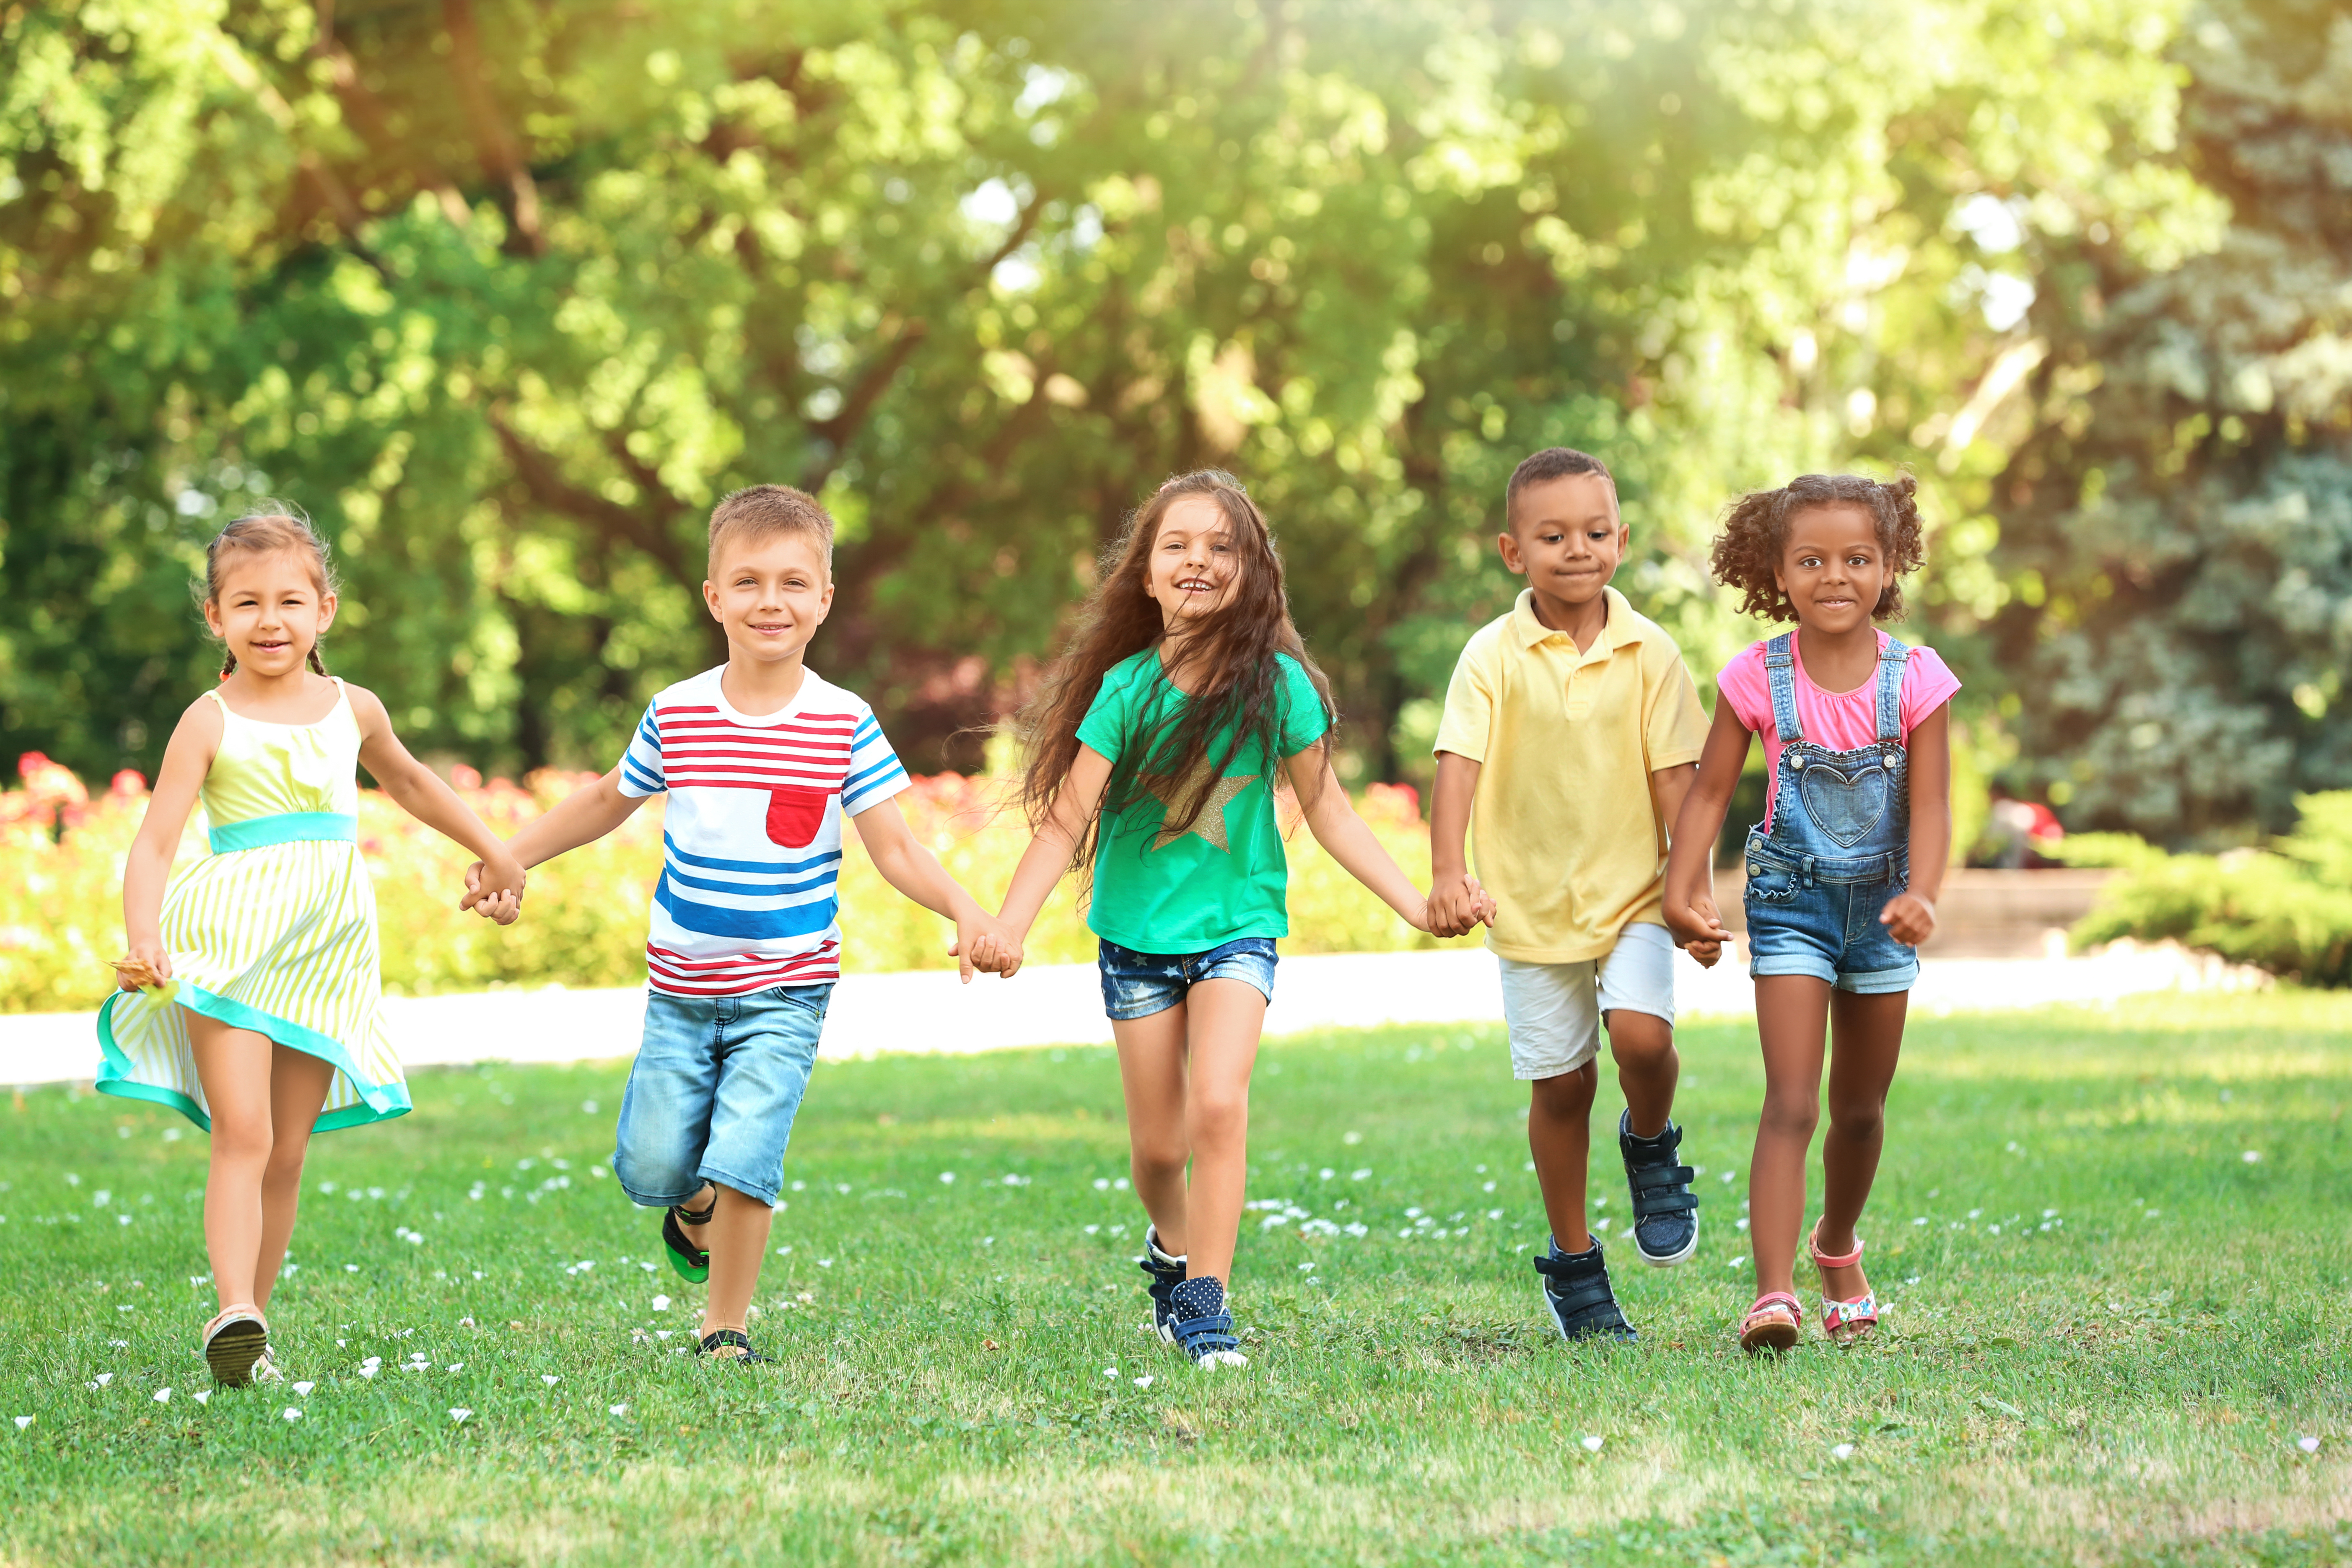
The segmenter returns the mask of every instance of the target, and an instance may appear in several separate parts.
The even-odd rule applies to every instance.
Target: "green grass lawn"
[[[1705,1168],[1700,1255],[1673,1272],[1618,1265],[1640,1345],[1568,1348],[1549,1331],[1525,1253],[1543,1234],[1499,1029],[1412,1029],[1272,1042],[1255,1081],[1253,1176],[1235,1284],[1250,1369],[1201,1375],[1148,1337],[1115,1064],[1104,1048],[831,1063],[820,1068],[796,1138],[753,1332],[780,1361],[763,1369],[703,1365],[684,1353],[698,1293],[659,1267],[656,1229],[601,1170],[624,1078],[618,1066],[422,1073],[409,1118],[315,1144],[292,1274],[271,1313],[291,1385],[216,1393],[201,1405],[203,1137],[157,1108],[43,1089],[0,1115],[0,1563],[1104,1562],[1640,1563],[2352,1562],[2351,1001],[2284,994],[1917,1022],[1893,1098],[1885,1168],[1864,1231],[1888,1320],[1876,1343],[1748,1361],[1732,1337],[1751,1281],[1739,1220],[1759,1072],[1749,1029],[1708,1024],[1684,1032],[1685,1159]],[[1595,1165],[1620,1226],[1626,1204],[1612,1149]]]

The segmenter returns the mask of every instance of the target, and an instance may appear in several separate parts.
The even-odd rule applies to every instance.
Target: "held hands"
[[[976,972],[992,973],[1008,979],[1022,966],[1024,956],[1022,943],[1001,921],[982,915],[977,920],[959,919],[956,940],[948,950],[950,956],[959,957],[961,984],[969,984]]]
[[[1423,919],[1412,924],[1444,939],[1465,935],[1481,922],[1491,926],[1498,911],[1496,902],[1475,877],[1465,874],[1439,879],[1433,884],[1426,900]]]
[[[459,904],[460,910],[470,910],[504,926],[511,924],[518,919],[527,877],[519,861],[502,852],[495,864],[478,860],[468,867],[465,876],[467,890]]]
[[[1712,968],[1720,959],[1724,944],[1731,936],[1722,924],[1718,909],[1710,892],[1703,890],[1686,900],[1666,900],[1663,910],[1666,923],[1676,942],[1705,968]]]
[[[1929,939],[1936,929],[1937,916],[1934,902],[1908,890],[1895,896],[1884,908],[1880,919],[1895,941],[1905,945],[1916,947]]]

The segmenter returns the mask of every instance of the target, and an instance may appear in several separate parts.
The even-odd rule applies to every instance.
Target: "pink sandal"
[[[1874,1292],[1866,1286],[1860,1296],[1844,1300],[1831,1299],[1824,1290],[1822,1310],[1822,1329],[1829,1338],[1841,1345],[1853,1343],[1874,1332],[1879,1321]],[[1808,1237],[1808,1247],[1818,1270],[1858,1267],[1865,1244],[1857,1236],[1852,1253],[1843,1256],[1828,1256],[1818,1247],[1818,1222]]]
[[[1801,1303],[1791,1293],[1774,1291],[1760,1296],[1750,1308],[1740,1328],[1741,1349],[1752,1354],[1766,1351],[1784,1352],[1794,1347],[1800,1337],[1802,1314]]]

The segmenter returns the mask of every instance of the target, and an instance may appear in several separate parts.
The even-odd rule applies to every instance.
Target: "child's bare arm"
[[[1020,961],[1020,947],[1043,906],[1070,865],[1076,847],[1102,801],[1113,766],[1108,758],[1081,743],[1046,818],[1020,859],[1001,906],[1000,917],[1006,938],[1013,943],[1013,972]]]
[[[523,891],[524,871],[502,840],[467,806],[448,785],[414,758],[400,741],[380,700],[364,689],[345,686],[362,734],[359,760],[384,793],[410,815],[477,855],[484,868],[478,890],[469,890],[458,907],[467,910],[486,899],[492,900],[501,923],[511,921]]]
[[[1669,841],[1676,820],[1697,776],[1697,763],[1687,763],[1655,769],[1651,773],[1650,787],[1658,821],[1667,826]],[[1721,955],[1721,942],[1711,940],[1686,942],[1682,945],[1706,967],[1712,967]]]
[[[1910,800],[1910,875],[1907,889],[1889,900],[1880,918],[1896,941],[1915,947],[1930,939],[1937,924],[1936,901],[1948,862],[1952,834],[1949,786],[1951,766],[1948,705],[1943,705],[1914,727],[1906,742]]]
[[[1284,764],[1311,834],[1331,857],[1416,930],[1431,931],[1428,902],[1355,812],[1332,768],[1326,749],[1317,744],[1292,755]]]
[[[1712,850],[1720,832],[1749,746],[1750,733],[1726,700],[1720,700],[1694,778],[1689,782],[1673,824],[1664,899],[1665,921],[1679,944],[1722,943],[1730,935],[1722,925],[1712,890]]]
[[[143,982],[159,984],[171,978],[170,962],[160,933],[161,907],[169,872],[184,830],[216,752],[224,727],[217,703],[201,698],[185,711],[169,741],[148,805],[125,861],[123,899],[129,971],[118,970],[118,984],[133,991]]]
[[[1483,763],[1455,752],[1440,751],[1433,789],[1431,816],[1432,880],[1427,904],[1432,933],[1446,938],[1466,934],[1491,910],[1492,900],[1469,873],[1465,850],[1466,836]]]
[[[894,797],[887,797],[851,818],[869,857],[890,886],[913,901],[956,922],[957,939],[950,952],[959,958],[962,983],[969,984],[976,969],[1003,970],[1004,942],[996,931],[997,924],[943,868],[930,850],[913,837]]]

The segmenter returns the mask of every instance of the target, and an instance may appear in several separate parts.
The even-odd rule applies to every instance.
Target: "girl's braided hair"
[[[289,552],[302,557],[322,598],[338,591],[328,545],[305,515],[291,504],[269,500],[222,529],[207,546],[205,604],[218,601],[230,563],[236,555]],[[328,672],[315,641],[307,657],[310,668],[323,676]],[[237,668],[234,654],[225,651],[221,676],[224,679]]]
[[[1898,579],[1924,562],[1924,531],[1915,498],[1917,483],[1908,473],[1885,483],[1858,475],[1805,475],[1777,489],[1752,492],[1729,507],[1710,555],[1716,580],[1741,593],[1740,613],[1768,621],[1793,621],[1796,613],[1776,575],[1794,515],[1808,509],[1854,506],[1870,513],[1889,568],[1888,579],[1872,613],[1874,619],[1900,619],[1906,614]]]

